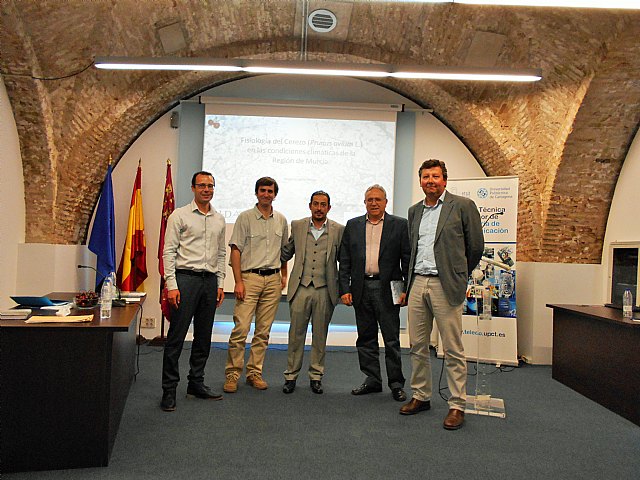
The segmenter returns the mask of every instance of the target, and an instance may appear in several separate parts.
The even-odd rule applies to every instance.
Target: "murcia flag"
[[[143,281],[147,278],[146,257],[146,249],[144,233],[144,226],[141,191],[141,167],[139,162],[137,173],[133,189],[126,236],[124,248],[117,274],[117,283],[122,291],[144,291]]]
[[[160,303],[162,312],[165,318],[170,322],[171,307],[167,301],[165,281],[164,280],[164,271],[163,256],[165,233],[168,218],[175,208],[175,203],[171,172],[171,163],[167,159],[167,166],[163,205],[158,248],[158,266],[161,279],[160,284]]]

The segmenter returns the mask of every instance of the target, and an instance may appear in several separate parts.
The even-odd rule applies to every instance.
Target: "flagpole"
[[[166,342],[165,331],[165,318],[169,321],[171,320],[165,316],[165,310],[163,306],[166,308],[166,298],[163,304],[163,296],[165,292],[164,277],[164,266],[162,257],[164,244],[164,238],[167,218],[173,211],[175,207],[175,202],[171,174],[171,160],[167,159],[167,167],[161,224],[160,231],[158,253],[158,262],[160,278],[161,330],[161,334],[150,340],[149,345],[154,346],[164,346]]]

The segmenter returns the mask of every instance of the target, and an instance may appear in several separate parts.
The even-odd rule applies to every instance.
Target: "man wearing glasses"
[[[399,307],[406,305],[405,301],[409,262],[411,254],[409,241],[407,220],[387,213],[385,209],[388,203],[385,189],[376,183],[365,191],[365,203],[367,214],[349,220],[344,231],[340,248],[339,284],[342,302],[348,306],[354,306],[358,336],[356,344],[361,372],[366,376],[363,384],[352,390],[352,395],[363,395],[382,391],[382,381],[379,357],[378,326],[384,340],[386,372],[393,399],[400,402],[407,399],[403,389],[405,381],[402,371],[399,335]]]
[[[193,317],[193,340],[188,378],[187,397],[216,400],[222,400],[222,395],[213,391],[204,384],[204,371],[209,354],[214,317],[216,309],[224,299],[223,283],[225,275],[226,247],[225,242],[225,221],[223,216],[215,210],[211,203],[214,192],[215,180],[210,172],[201,171],[194,174],[191,181],[194,198],[190,204],[177,209],[168,217],[163,255],[168,300],[174,311],[172,315],[164,351],[162,381],[163,395],[160,408],[165,411],[174,411],[176,407],[176,388],[180,378],[178,362],[189,326]]]

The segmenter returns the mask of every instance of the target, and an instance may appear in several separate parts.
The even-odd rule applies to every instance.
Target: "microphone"
[[[95,268],[93,266],[85,265],[78,264],[77,267],[79,269],[90,269],[94,271],[98,275],[99,275],[101,280],[103,281],[106,277],[106,275],[99,271]]]
[[[117,295],[117,299],[112,299],[112,306],[117,307],[122,307],[126,306],[126,300],[121,298],[121,290],[115,285]],[[107,276],[92,266],[88,265],[84,265],[78,264],[77,267],[79,269],[90,269],[96,272],[96,274],[100,276],[101,282],[105,280]]]

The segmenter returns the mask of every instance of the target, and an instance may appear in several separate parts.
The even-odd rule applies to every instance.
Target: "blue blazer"
[[[407,219],[385,213],[378,260],[381,284],[388,286],[382,288],[383,301],[389,306],[393,306],[390,283],[393,280],[402,280],[406,290],[408,279],[410,249]],[[361,302],[364,285],[366,254],[366,240],[365,235],[366,215],[351,219],[347,222],[342,238],[340,249],[339,285],[340,295],[351,293],[353,298],[353,303],[355,307]]]

